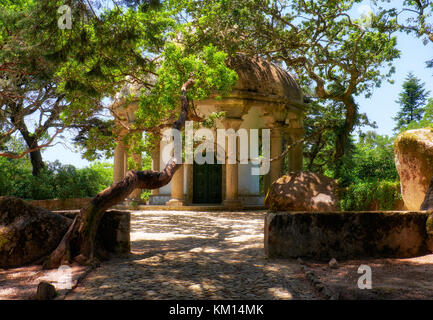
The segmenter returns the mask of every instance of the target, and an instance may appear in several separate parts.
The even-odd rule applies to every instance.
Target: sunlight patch
[[[279,299],[293,299],[293,297],[291,293],[286,289],[281,287],[276,287],[278,288],[269,288],[268,290],[269,294],[270,294]]]
[[[193,237],[194,238],[207,238],[207,237],[188,234],[182,234],[170,232],[163,233],[163,232],[154,233],[150,233],[138,231],[130,233],[130,237],[131,241],[146,240],[157,240],[161,241],[166,240],[173,240]]]

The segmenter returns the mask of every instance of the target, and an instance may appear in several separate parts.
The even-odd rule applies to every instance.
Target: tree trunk
[[[96,233],[100,221],[105,211],[114,205],[124,200],[131,192],[137,188],[144,189],[156,189],[168,184],[171,180],[174,174],[181,166],[180,159],[172,159],[161,172],[149,170],[145,171],[128,171],[125,178],[112,186],[104,190],[94,197],[89,205],[81,210],[57,247],[44,263],[44,268],[55,268],[63,264],[68,264],[74,261],[80,264],[92,264],[95,258],[94,255]],[[181,112],[178,119],[173,126],[173,128],[179,130],[183,127],[188,116],[189,106],[189,102],[186,96],[187,89],[195,83],[191,79],[182,86],[181,105]]]
[[[339,176],[342,165],[342,158],[346,152],[347,147],[349,140],[350,135],[355,125],[357,119],[358,111],[358,107],[351,96],[343,101],[346,108],[346,114],[344,127],[338,132],[336,140],[336,148],[334,154],[334,164],[335,162],[337,176]]]
[[[11,111],[11,115],[10,117],[11,121],[21,134],[27,145],[29,149],[34,149],[38,147],[38,139],[33,135],[29,132],[24,120],[24,115],[25,113],[23,109],[23,101],[9,104],[9,107]],[[32,176],[38,176],[45,165],[42,160],[41,150],[39,149],[34,151],[30,152],[30,156],[32,167]]]
[[[32,152],[30,152],[30,156],[32,167],[32,175],[34,176],[38,176],[41,172],[45,165],[42,159],[42,157],[40,149],[37,150]]]
[[[38,176],[45,165],[43,162],[42,158],[41,151],[40,149],[30,152],[30,156],[32,167],[32,175],[34,176]],[[29,149],[33,149],[38,147],[38,143],[36,139],[28,132],[26,127],[22,128],[19,129],[19,130],[25,141]]]

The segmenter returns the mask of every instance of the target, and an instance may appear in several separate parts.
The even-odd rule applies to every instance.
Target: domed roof
[[[250,58],[244,55],[239,55],[229,61],[229,67],[236,71],[238,75],[238,81],[234,88],[236,90],[251,92],[263,95],[273,95],[285,99],[289,99],[295,102],[303,103],[303,94],[300,87],[292,75],[285,70],[273,63],[265,60],[263,58],[257,57]]]

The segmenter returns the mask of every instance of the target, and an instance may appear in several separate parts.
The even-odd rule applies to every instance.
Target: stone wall
[[[427,232],[427,219],[429,214],[425,212],[403,212],[391,211],[383,212],[377,211],[373,212],[290,212],[267,213],[265,217],[265,233],[264,237],[265,253],[269,258],[293,258],[300,257],[320,260],[377,257],[387,257],[402,258],[422,255],[433,251],[432,240],[433,232]]]
[[[130,221],[131,215],[129,211],[123,210],[107,210],[101,220],[97,233],[97,244],[99,245],[109,253],[122,256],[130,253]],[[54,211],[57,213],[72,219],[79,213],[79,210],[70,210],[66,211]]]
[[[44,208],[50,210],[71,210],[80,209],[88,205],[93,198],[73,198],[69,199],[59,199],[37,200],[28,200],[27,202],[35,206]]]

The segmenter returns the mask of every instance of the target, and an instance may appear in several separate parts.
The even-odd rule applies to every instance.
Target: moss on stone
[[[426,140],[433,141],[433,129],[429,127],[427,128],[410,130],[403,132],[396,138],[394,143],[397,151],[398,150],[405,153],[418,152],[426,152],[431,155],[433,155],[432,151],[424,146],[422,142]],[[418,149],[421,148],[422,150]]]
[[[10,240],[7,236],[7,234],[0,234],[0,249],[4,247],[4,246],[10,242]]]
[[[432,237],[433,235],[433,214],[430,214],[428,218],[427,219],[426,224],[426,228],[427,234],[431,235]]]

